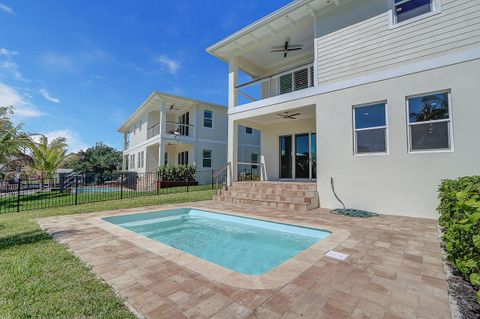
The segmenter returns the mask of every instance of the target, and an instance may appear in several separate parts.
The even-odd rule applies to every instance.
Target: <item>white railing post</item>
[[[238,91],[237,87],[238,83],[238,57],[232,57],[229,61],[229,66],[228,89],[228,106],[230,109],[238,105]]]

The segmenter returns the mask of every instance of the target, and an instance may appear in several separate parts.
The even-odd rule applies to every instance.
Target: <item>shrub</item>
[[[191,181],[195,180],[195,176],[196,170],[195,166],[186,164],[188,165],[165,165],[160,167],[159,170],[160,179],[163,181],[187,181],[185,180]]]
[[[438,209],[441,216],[439,221],[441,226],[444,227],[444,241],[448,256],[458,270],[462,272],[476,288],[480,287],[480,176],[470,176],[468,177],[462,177],[455,180],[443,180],[439,189],[440,205]],[[480,302],[480,290],[477,294],[479,304]]]

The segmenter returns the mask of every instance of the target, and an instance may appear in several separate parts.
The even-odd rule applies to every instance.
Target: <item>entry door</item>
[[[189,124],[189,112],[187,112],[178,117],[178,122],[181,124]],[[179,125],[179,133],[184,136],[189,136],[189,126],[187,125]]]
[[[300,179],[310,179],[310,141],[309,134],[307,133],[305,134],[296,134],[295,137],[295,178]]]

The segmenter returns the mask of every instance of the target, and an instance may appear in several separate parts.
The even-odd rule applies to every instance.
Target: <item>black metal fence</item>
[[[138,174],[131,172],[120,172],[111,174],[108,181],[92,174],[61,174],[57,177],[45,179],[37,178],[22,178],[15,180],[0,181],[0,214],[5,213],[81,204],[151,195],[157,195],[215,189],[214,179],[215,171],[198,171],[192,176],[183,180],[163,180],[158,172]]]

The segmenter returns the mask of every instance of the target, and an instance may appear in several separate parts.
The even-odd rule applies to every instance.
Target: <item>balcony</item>
[[[160,123],[156,124],[147,129],[147,139],[153,138],[154,137],[160,134]]]
[[[190,124],[180,123],[167,121],[166,124],[166,133],[171,135],[180,136],[193,137],[193,129],[194,125]]]
[[[314,86],[314,71],[313,62],[305,65],[299,66],[283,72],[274,74],[239,85],[235,88],[238,95],[238,106],[276,96],[285,94],[309,88]]]

